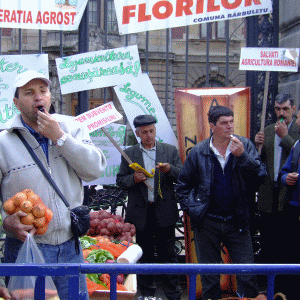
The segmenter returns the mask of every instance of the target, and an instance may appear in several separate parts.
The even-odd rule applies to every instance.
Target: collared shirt
[[[221,166],[224,172],[224,170],[225,166],[228,161],[229,157],[229,156],[231,153],[230,149],[231,143],[231,141],[229,144],[226,150],[225,157],[222,156],[219,152],[214,146],[212,141],[213,137],[211,137],[210,142],[210,149],[213,151],[217,158],[220,163]]]
[[[140,143],[140,148],[142,152],[143,156],[144,165],[146,170],[150,173],[154,173],[152,171],[153,168],[155,171],[156,151],[156,142],[154,147],[150,149],[145,149]],[[150,202],[154,202],[154,190],[152,191],[151,192],[148,188],[148,201]],[[153,187],[154,187],[154,177],[150,178],[149,176],[146,181]]]
[[[280,144],[282,140],[275,132],[274,147],[274,182],[277,182],[279,173],[280,171],[280,166],[282,150],[282,147],[280,147]],[[293,119],[289,125],[288,126],[288,130],[289,130],[294,119]]]
[[[35,138],[36,139],[43,150],[47,158],[47,162],[48,160],[48,138],[47,138],[43,136],[41,137],[39,133],[34,130],[26,124],[25,123],[21,117],[22,124],[29,130],[29,131]]]

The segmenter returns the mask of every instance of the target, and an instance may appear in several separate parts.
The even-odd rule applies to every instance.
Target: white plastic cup
[[[136,263],[141,257],[143,253],[142,248],[139,246],[135,244],[130,246],[129,246],[127,250],[126,250],[118,257],[117,262],[120,263]]]

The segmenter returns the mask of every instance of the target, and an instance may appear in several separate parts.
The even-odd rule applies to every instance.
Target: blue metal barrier
[[[183,274],[189,276],[189,300],[196,300],[196,278],[198,274],[259,274],[268,276],[267,300],[273,300],[274,290],[274,282],[276,274],[300,274],[300,265],[284,264],[279,265],[265,264],[116,264],[90,264],[86,263],[84,264],[0,264],[0,276],[36,276],[40,279],[35,288],[40,292],[35,294],[35,299],[41,300],[45,300],[45,280],[42,279],[46,276],[70,276],[68,285],[73,287],[69,291],[69,300],[79,299],[79,275],[93,273],[107,273],[111,275],[111,283],[110,300],[117,300],[116,282],[117,284],[117,275],[122,273],[125,274]]]

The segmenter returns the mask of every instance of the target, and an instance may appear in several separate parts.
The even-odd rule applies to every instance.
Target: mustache
[[[286,119],[285,116],[278,116],[278,120],[282,119]]]

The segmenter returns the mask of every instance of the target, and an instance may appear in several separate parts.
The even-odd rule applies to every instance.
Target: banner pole
[[[265,81],[264,92],[263,105],[261,119],[261,124],[260,131],[263,132],[265,127],[265,123],[266,113],[267,103],[268,93],[269,85],[270,71],[266,71]],[[261,154],[262,146],[264,145],[260,144],[258,150],[259,154]]]
[[[111,136],[106,129],[107,128],[102,127],[101,129],[104,133],[117,149],[126,160],[129,164],[133,164],[133,162],[132,161],[124,151],[116,142]],[[153,189],[153,188],[148,182],[144,181],[145,185],[146,185],[152,193]]]

